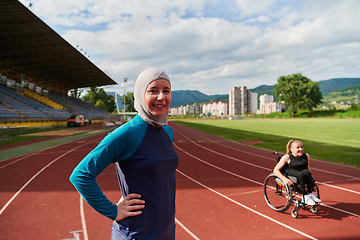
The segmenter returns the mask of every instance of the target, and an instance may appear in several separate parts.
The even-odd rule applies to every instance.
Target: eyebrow
[[[146,89],[157,89],[159,87],[153,86],[148,88]],[[169,87],[164,87],[164,89],[172,89]]]

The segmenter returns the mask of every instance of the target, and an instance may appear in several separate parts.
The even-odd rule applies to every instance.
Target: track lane
[[[112,221],[98,213],[85,202],[80,200],[80,196],[68,180],[72,171],[82,158],[94,148],[107,133],[49,148],[33,153],[0,162],[0,207],[5,209],[0,216],[1,225],[0,232],[0,239],[71,239],[110,239]],[[106,196],[113,202],[117,202],[121,196],[114,167],[114,165],[109,165],[97,178],[98,183]],[[183,227],[177,226],[175,234],[183,239],[195,239]],[[13,197],[15,198],[4,208],[5,204]],[[15,197],[13,196],[22,188],[23,188]]]
[[[249,206],[244,204],[244,198],[252,198],[260,194],[251,187],[241,189],[242,194],[240,201],[225,195],[234,195],[232,189],[223,190],[225,189],[217,184],[220,179],[218,173],[205,167],[204,170],[204,175],[198,178],[208,178],[207,185],[200,182],[179,171],[177,178],[182,180],[177,193],[178,197],[177,208],[177,218],[181,219],[184,223],[188,223],[190,229],[201,239],[269,239],[269,235],[277,239],[295,239],[299,238],[299,234],[303,237],[310,239],[315,239],[292,228],[273,219],[269,219],[264,215],[258,212],[253,201]],[[214,176],[217,180],[215,186],[209,177]],[[279,224],[285,228],[279,232]],[[222,183],[228,179],[221,179]],[[214,185],[212,189],[208,185]],[[237,180],[241,185],[241,180]],[[234,181],[230,178],[229,181]]]
[[[197,156],[201,156],[200,158],[207,159],[207,161],[216,162],[216,164],[223,164],[224,161],[220,160],[219,156],[205,155],[204,149],[197,149],[196,144],[207,147],[211,149],[215,149],[212,154],[216,154],[214,152],[220,153],[226,155],[231,155],[231,151],[228,149],[224,150],[224,148],[220,148],[217,146],[211,146],[211,143],[207,142],[202,136],[210,137],[209,135],[192,129],[190,130],[180,125],[174,124],[172,126],[174,130],[175,134],[175,144],[181,146],[190,152]],[[339,206],[347,208],[345,205],[355,207],[355,211],[358,211],[359,207],[359,201],[354,196],[348,195],[341,198],[338,197],[340,196],[336,196],[335,201],[342,202],[347,200],[347,204],[339,204],[335,203],[332,199],[332,205]],[[349,214],[345,213],[334,212],[333,209],[328,209],[324,210],[321,206],[320,216],[322,210],[324,214],[320,217],[328,217],[330,220],[332,216],[335,219],[340,218],[344,219],[355,218]],[[249,152],[252,157],[247,160],[253,163],[253,155],[259,155],[259,152],[265,152],[266,153],[263,162],[267,168],[267,162],[269,162],[266,156],[272,156],[271,152],[266,150],[266,151],[259,149],[258,152],[254,151],[257,148],[251,147]],[[221,142],[223,143],[225,142],[230,144],[228,145],[236,146],[236,150],[244,147],[240,144],[230,141],[216,137],[212,136],[212,144]],[[306,217],[306,211],[300,210],[300,216],[302,215],[307,218],[319,218],[319,216],[315,217],[310,215]],[[354,229],[349,232],[350,236],[355,233],[355,234],[359,234],[359,230]],[[233,164],[232,169],[229,170],[240,169],[245,166],[240,167],[234,163]],[[183,134],[195,141],[192,142],[188,141],[184,136],[181,136]],[[333,223],[329,225],[328,224],[329,230],[333,231],[332,225],[337,225]],[[249,165],[245,171],[253,172],[254,171],[248,168],[253,168]],[[193,172],[197,172],[193,169],[188,175],[193,176]],[[327,196],[323,194],[323,188],[327,188],[323,186],[320,192],[323,196]],[[272,169],[276,162],[273,159],[271,168]],[[262,195],[261,197],[263,202],[262,205],[266,205]],[[269,172],[267,172],[263,178],[261,177],[263,181]],[[188,164],[193,164],[194,160],[189,160],[192,162]],[[243,153],[240,158],[245,158]],[[349,211],[354,212],[354,207]],[[237,156],[239,156],[239,152],[236,152]],[[278,213],[274,212],[278,215],[284,215]],[[355,220],[358,220],[360,218],[356,217]],[[246,175],[246,173],[242,172],[244,173],[240,175]],[[316,171],[315,175],[318,176],[318,174]],[[321,225],[317,224],[318,225],[321,229]],[[238,149],[237,147],[237,146],[241,145]],[[331,188],[330,192],[334,190]],[[324,191],[328,193],[328,190]],[[288,221],[286,218],[284,221]],[[195,145],[192,147],[190,145]],[[187,171],[191,170],[186,169]],[[179,126],[179,128],[176,127]]]
[[[1,236],[5,239],[33,239],[34,236],[38,236],[38,239],[61,239],[74,236],[71,231],[81,230],[81,222],[79,221],[80,213],[78,209],[78,204],[73,204],[79,202],[79,195],[71,184],[68,179],[73,169],[77,164],[92,148],[87,145],[93,143],[98,143],[103,136],[95,136],[87,139],[87,141],[77,141],[37,152],[28,156],[22,156],[22,161],[16,161],[12,164],[0,170],[1,177],[5,171],[8,175],[5,182],[1,181],[1,203],[8,199],[8,195],[13,195],[13,199],[3,212],[0,217],[7,224],[2,224]],[[6,162],[11,162],[14,160],[10,160]]]
[[[190,138],[184,137],[193,144],[196,145],[206,151],[210,151],[231,159],[235,161],[243,162],[243,163],[267,170],[272,171],[273,167],[275,166],[276,162],[272,154],[270,159],[266,153],[272,152],[271,151],[257,148],[250,146],[253,149],[258,149],[258,152],[265,151],[265,155],[259,155],[259,153],[255,153],[237,148],[238,146],[243,147],[243,144],[215,137],[215,140],[205,137],[201,135],[195,134],[195,137],[201,138],[201,140],[192,141]],[[315,177],[324,179],[324,177],[331,178],[326,180],[330,182],[328,183],[323,183],[318,181],[317,182],[324,185],[355,193],[356,194],[360,194],[360,191],[357,191],[360,185],[356,184],[354,185],[355,189],[346,189],[330,184],[329,183],[344,182],[357,183],[360,181],[359,173],[359,169],[350,166],[340,165],[335,170],[341,168],[342,170],[346,170],[354,174],[354,176],[346,174],[343,174],[332,171],[314,168],[315,167],[311,167],[312,170],[318,171]],[[334,163],[331,163],[324,161],[314,159],[318,162],[321,161],[321,165],[326,165],[334,167]],[[252,161],[243,161],[241,158],[245,158],[248,153]],[[224,151],[224,148],[226,148],[226,154],[222,154],[221,151]],[[188,131],[189,136],[195,132]],[[206,144],[210,144],[210,147],[206,147]],[[334,177],[341,177],[335,180]],[[314,160],[311,160],[311,165],[313,165],[312,162]],[[355,174],[354,170],[358,170]],[[227,146],[231,144],[234,146]],[[241,156],[239,159],[239,152]],[[270,162],[265,161],[270,160]]]
[[[261,184],[269,172],[267,168],[272,169],[276,161],[271,152],[204,134],[193,129],[181,128],[171,124],[174,130],[175,144],[197,157],[211,161],[211,164],[243,177],[239,178],[233,175],[212,167],[187,156],[177,148],[180,158],[179,170],[195,180],[219,193],[214,192],[177,173],[177,222],[176,235],[177,239],[223,239],[223,235],[230,239],[248,238],[255,239],[271,239],[275,231],[280,233],[277,239],[286,239],[290,236],[295,239],[305,239],[306,237],[286,228],[281,233],[279,225],[256,214],[252,214],[235,202],[240,203],[290,227],[294,227],[305,222],[305,226],[300,226],[300,231],[320,239],[336,239],[340,238],[357,239],[359,235],[359,218],[330,208],[321,207],[318,216],[301,210],[299,219],[294,219],[287,213],[278,213],[270,209],[264,201]],[[0,228],[0,236],[17,236],[9,239],[18,239],[35,236],[39,239],[73,239],[76,233],[80,235],[80,239],[84,239],[83,227],[81,221],[79,195],[68,181],[68,177],[79,161],[94,148],[103,136],[98,135],[99,139],[90,144],[89,138],[46,151],[13,163],[1,169],[1,167],[19,158],[0,162],[0,180],[4,172],[10,172],[11,177],[3,178],[14,186],[0,185],[0,204],[5,197],[27,181],[30,176],[66,151],[85,142],[89,144],[58,160],[36,177],[13,201],[0,217],[1,223],[11,228]],[[97,213],[84,202],[83,208],[89,239],[109,239],[112,221]],[[343,191],[323,184],[320,188],[322,199],[332,199],[325,202],[331,207],[344,209],[350,212],[359,209],[359,200],[353,197],[353,193]],[[328,172],[315,170],[316,159],[312,165],[314,175],[325,183],[357,191],[359,185],[355,175],[347,179],[340,174],[346,174],[346,167],[340,166],[338,175],[332,175]],[[97,179],[100,186],[111,201],[116,202],[121,196],[114,168],[111,164]],[[214,152],[198,147],[178,133],[177,128],[196,143],[206,147]],[[241,160],[250,163],[255,166],[232,160],[241,156]],[[327,164],[323,166],[326,171],[334,171]],[[237,150],[225,148],[219,144],[232,147]],[[36,234],[30,235],[32,229],[37,230]],[[243,179],[248,178],[260,184]],[[319,167],[324,163],[319,160]],[[23,226],[23,231],[17,227]],[[11,208],[13,212],[7,212]],[[25,227],[30,223],[31,227]],[[310,224],[314,229],[308,227]],[[215,151],[224,155],[219,155]]]

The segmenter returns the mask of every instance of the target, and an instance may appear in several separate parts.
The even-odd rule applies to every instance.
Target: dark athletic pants
[[[307,193],[311,193],[313,191],[313,187],[311,173],[308,169],[300,170],[302,171],[291,169],[287,169],[286,168],[285,173],[291,176],[294,176],[298,178],[300,186],[305,192],[306,188],[305,190],[305,183],[307,186]]]

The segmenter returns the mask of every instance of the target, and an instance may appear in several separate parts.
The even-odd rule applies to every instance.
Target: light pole
[[[124,121],[125,123],[126,115],[126,104],[125,97],[126,99],[125,88],[125,83],[127,82],[127,78],[124,78]]]
[[[118,96],[117,92],[115,92],[115,102],[117,110],[117,114],[119,114],[119,109]]]

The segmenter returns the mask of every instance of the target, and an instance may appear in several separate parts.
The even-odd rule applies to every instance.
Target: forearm
[[[282,180],[284,182],[285,182],[289,179],[285,177],[281,172],[281,171],[275,168],[273,172],[275,172],[273,173],[277,175],[276,176]]]
[[[88,174],[82,172],[76,169],[75,169],[70,178],[71,183],[74,185],[77,190],[88,204],[98,212],[103,215],[115,221],[117,214],[117,206],[107,199],[107,198],[102,192],[98,184],[94,178]]]

